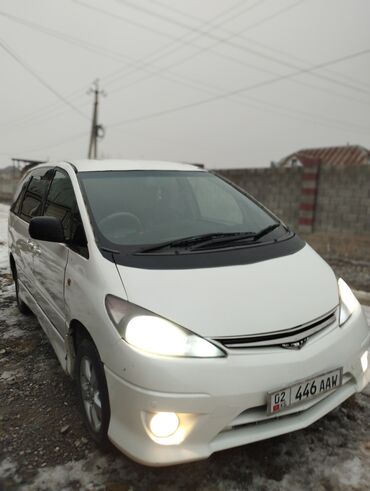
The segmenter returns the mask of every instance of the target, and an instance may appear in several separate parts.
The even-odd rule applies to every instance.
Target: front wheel
[[[110,410],[107,386],[105,376],[104,369],[97,350],[95,346],[90,340],[85,338],[79,345],[77,350],[76,369],[76,378],[81,409],[83,414],[85,423],[91,435],[97,443],[104,445],[108,443],[108,439],[107,434],[110,417]]]

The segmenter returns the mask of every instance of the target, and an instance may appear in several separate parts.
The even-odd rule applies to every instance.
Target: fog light
[[[161,412],[154,414],[150,420],[149,425],[150,430],[155,437],[160,438],[167,438],[172,435],[176,432],[179,426],[179,418],[176,413],[170,412]]]
[[[362,369],[364,373],[367,371],[368,367],[368,351],[366,351],[361,357],[361,363]]]

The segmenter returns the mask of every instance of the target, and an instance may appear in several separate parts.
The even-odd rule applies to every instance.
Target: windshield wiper
[[[248,241],[255,241],[272,231],[276,228],[280,226],[280,223],[276,223],[267,227],[266,227],[258,232],[241,232],[219,233],[210,233],[186,237],[165,242],[135,251],[135,253],[149,253],[165,249],[180,248],[184,247],[185,248],[189,246],[189,250],[195,250],[207,247],[208,245],[225,244],[248,239]]]
[[[238,238],[242,235],[244,236],[246,233],[242,232],[224,233],[216,233],[210,233],[190,236],[165,242],[146,248],[137,250],[136,253],[148,253],[168,248],[185,247],[200,243],[221,239],[219,240],[231,239],[234,237]],[[254,233],[247,232],[248,236],[254,236]]]
[[[217,237],[211,238],[203,243],[199,244],[194,247],[190,247],[190,250],[197,250],[207,248],[208,246],[221,245],[221,246],[226,244],[233,243],[245,240],[249,242],[257,242],[260,238],[274,230],[282,224],[278,223],[275,223],[264,228],[258,232],[243,232],[232,234],[228,236],[222,237]]]
[[[254,241],[256,241],[260,239],[262,237],[266,235],[271,232],[277,228],[282,224],[280,223],[275,223],[273,224],[268,226],[264,228],[255,234],[254,239]]]

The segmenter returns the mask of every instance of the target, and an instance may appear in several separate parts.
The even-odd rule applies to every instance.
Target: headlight
[[[349,318],[359,304],[359,303],[349,286],[345,282],[343,279],[339,278],[338,280],[338,284],[340,303],[340,307],[339,326],[343,325]]]
[[[107,311],[113,323],[124,340],[132,346],[148,353],[167,356],[208,358],[227,356],[222,350],[210,342],[186,329],[175,324],[140,307],[112,295],[107,295],[105,303]]]

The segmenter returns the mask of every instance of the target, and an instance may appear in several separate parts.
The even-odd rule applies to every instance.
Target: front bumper
[[[111,406],[111,419],[107,435],[117,447],[136,461],[153,466],[176,464],[206,458],[214,452],[272,437],[306,427],[332,410],[353,394],[362,390],[370,382],[370,330],[359,308],[343,327],[334,326],[312,339],[299,351],[284,350],[280,348],[252,349],[237,354],[231,353],[226,359],[172,359],[137,355],[139,362],[128,373],[128,378],[115,374],[106,365],[105,369]],[[343,368],[343,385],[335,391],[293,408],[278,416],[267,416],[266,405],[267,393],[319,373],[323,373],[339,367]],[[145,424],[145,414],[158,411],[174,412],[179,415],[184,436],[182,443],[173,445],[164,445],[154,442]],[[364,372],[360,357],[368,350],[368,368]],[[137,371],[136,380],[128,380]],[[142,382],[148,380],[148,385]]]

